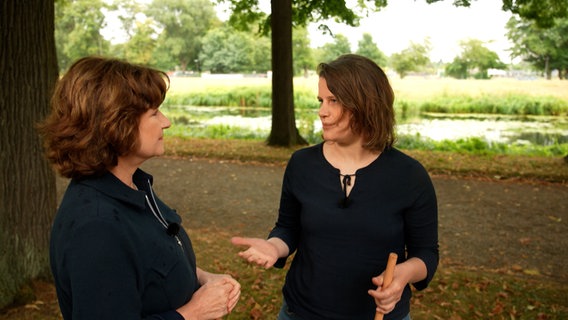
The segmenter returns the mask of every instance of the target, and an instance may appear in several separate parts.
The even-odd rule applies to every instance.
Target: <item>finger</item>
[[[384,277],[381,275],[377,276],[372,278],[372,283],[377,286],[382,286],[382,285],[384,281]]]
[[[274,264],[267,260],[264,264],[264,267],[267,269],[271,268]]]
[[[241,290],[240,284],[237,283],[236,285],[233,285],[231,290],[229,294],[230,298],[232,298],[240,294],[240,290]]]
[[[239,300],[241,292],[239,290],[236,295],[232,297],[230,297],[228,304],[228,309],[230,313],[233,309],[234,309],[236,305]]]

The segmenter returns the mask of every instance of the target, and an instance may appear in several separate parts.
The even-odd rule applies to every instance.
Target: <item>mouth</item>
[[[335,126],[335,124],[331,123],[322,123],[322,128],[325,129],[329,129]]]

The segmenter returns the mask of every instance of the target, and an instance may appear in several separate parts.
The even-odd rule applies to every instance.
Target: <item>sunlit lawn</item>
[[[497,78],[489,80],[460,80],[447,78],[423,77],[412,76],[401,79],[394,77],[389,78],[398,99],[417,100],[443,95],[459,95],[463,94],[471,96],[493,94],[497,95],[518,94],[541,96],[553,96],[568,100],[568,81],[555,79],[549,80],[540,79],[536,80],[521,80],[505,78]],[[210,79],[186,77],[172,77],[170,93],[181,93],[201,90],[205,88],[213,88],[232,86],[237,87],[262,85],[271,86],[271,80],[266,78],[220,79]],[[317,76],[312,76],[307,78],[299,77],[294,78],[294,86],[313,89],[315,98],[317,94]]]

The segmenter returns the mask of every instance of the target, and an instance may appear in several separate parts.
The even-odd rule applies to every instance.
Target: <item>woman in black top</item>
[[[197,267],[191,241],[181,225],[181,217],[160,200],[152,189],[152,176],[138,168],[144,161],[164,153],[163,130],[170,126],[170,122],[159,110],[168,88],[169,78],[162,72],[117,60],[94,57],[87,57],[76,61],[58,83],[52,98],[52,113],[40,126],[45,142],[47,157],[61,175],[71,179],[53,223],[50,246],[50,261],[61,311],[64,319],[82,320],[87,319],[217,319],[229,313],[235,306],[240,295],[240,284],[230,276],[210,273]]]
[[[295,152],[288,163],[284,176],[278,219],[267,239],[233,237],[233,244],[248,247],[238,254],[249,261],[265,267],[283,267],[288,256],[295,252],[283,289],[284,303],[278,319],[331,320],[373,319],[376,312],[385,313],[385,319],[409,319],[411,290],[409,284],[418,289],[424,289],[432,279],[438,263],[437,202],[434,188],[428,174],[419,162],[394,148],[394,94],[386,76],[380,67],[365,57],[350,54],[342,56],[332,62],[319,64],[318,98],[320,105],[319,114],[322,124],[324,142]],[[383,273],[390,252],[398,254],[398,260],[390,287],[382,289]]]

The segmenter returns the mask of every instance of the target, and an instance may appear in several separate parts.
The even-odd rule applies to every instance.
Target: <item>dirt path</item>
[[[537,184],[458,179],[446,177],[433,177],[439,203],[439,233],[442,265],[457,265],[476,268],[499,269],[516,273],[537,274],[553,277],[564,282],[568,281],[568,185]],[[142,167],[155,176],[155,189],[160,197],[183,216],[185,228],[216,228],[228,230],[231,234],[264,237],[273,225],[276,216],[284,167],[259,164],[247,164],[210,160],[160,158],[149,161]],[[59,180],[61,188],[64,181]]]

